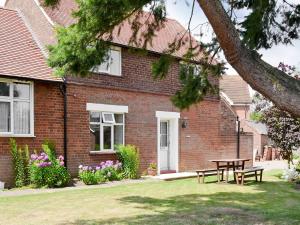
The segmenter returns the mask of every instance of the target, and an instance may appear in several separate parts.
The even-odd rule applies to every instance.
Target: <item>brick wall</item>
[[[63,99],[61,94],[57,83],[35,82],[34,85],[34,118],[35,122],[34,126],[35,138],[16,138],[18,146],[28,145],[31,151],[41,149],[41,145],[46,138],[50,139],[55,140],[58,154],[63,154]],[[0,137],[0,180],[11,184],[12,180],[12,166],[10,154],[9,149],[9,138],[5,137]]]
[[[151,53],[141,55],[128,50],[127,48],[122,48],[122,72],[121,76],[113,76],[105,74],[91,74],[88,78],[70,77],[68,78],[70,82],[92,86],[99,87],[110,88],[126,90],[132,91],[133,90],[141,92],[154,93],[168,95],[172,95],[176,93],[176,91],[180,89],[181,85],[179,81],[179,65],[180,65],[178,60],[174,61],[170,67],[168,74],[165,79],[159,80],[161,79],[154,80],[152,73],[152,63],[158,60],[160,55]],[[210,81],[215,85],[219,85],[219,80],[215,77],[209,77]],[[206,99],[216,99],[220,98],[216,95],[212,96],[207,96]]]

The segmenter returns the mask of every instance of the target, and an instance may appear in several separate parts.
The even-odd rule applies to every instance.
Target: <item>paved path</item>
[[[281,160],[276,160],[272,161],[266,161],[254,162],[254,166],[260,166],[264,168],[265,170],[282,169],[287,169],[288,167],[287,161]]]
[[[26,189],[20,190],[20,189],[0,191],[0,197],[19,196],[36,194],[45,193],[52,193],[70,190],[70,191],[75,190],[91,189],[100,188],[104,188],[109,187],[118,186],[126,184],[131,184],[149,182],[153,182],[153,179],[148,179],[140,178],[142,179],[133,180],[129,180],[115,181],[97,185],[83,185],[72,187],[59,188],[55,188],[49,189],[51,188],[39,189]]]

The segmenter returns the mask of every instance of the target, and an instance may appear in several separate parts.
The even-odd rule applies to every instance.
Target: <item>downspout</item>
[[[238,116],[236,117],[237,127],[237,158],[240,158],[240,121]]]
[[[63,105],[64,109],[64,114],[63,118],[64,122],[64,165],[67,169],[67,159],[68,161],[67,154],[67,82],[65,77],[63,77],[63,83],[60,87],[60,90],[63,96],[63,101],[64,101]]]

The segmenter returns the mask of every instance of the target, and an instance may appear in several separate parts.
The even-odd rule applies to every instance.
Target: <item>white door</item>
[[[160,170],[169,170],[170,166],[170,161],[169,163],[170,157],[169,153],[170,151],[170,144],[169,125],[169,121],[161,121],[160,124]]]

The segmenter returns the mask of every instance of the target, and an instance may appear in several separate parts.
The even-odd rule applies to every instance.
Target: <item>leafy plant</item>
[[[80,165],[79,168],[79,179],[85,183],[87,185],[92,185],[104,182],[108,180],[110,181],[123,179],[122,178],[122,173],[121,167],[122,169],[122,164],[119,162],[114,163],[113,161],[109,160],[108,161],[102,162],[101,161],[100,165],[94,167],[90,166],[86,166]]]
[[[95,173],[97,172],[91,168],[93,167],[81,167],[80,165],[79,170],[79,179],[85,183],[87,185],[94,185],[99,183],[99,173]]]
[[[69,183],[70,179],[70,174],[64,166],[64,159],[62,155],[55,159],[55,154],[50,149],[47,145],[43,145],[43,149],[46,151],[39,154],[31,154],[30,177],[30,182],[38,187],[61,187],[65,186]]]
[[[21,187],[27,185],[29,182],[29,153],[28,146],[25,146],[24,150],[20,147],[19,149],[18,147],[15,139],[10,139],[10,146],[13,163],[15,179],[15,186],[17,187]]]
[[[148,169],[156,170],[157,168],[157,164],[155,162],[151,162],[149,165]]]
[[[125,145],[127,146],[122,145],[118,145],[117,148],[117,154],[118,158],[122,164],[123,173],[123,177],[126,178],[133,179],[137,179],[139,176],[138,172],[139,168],[140,161],[139,156],[139,152],[137,148],[135,146],[131,145]]]

